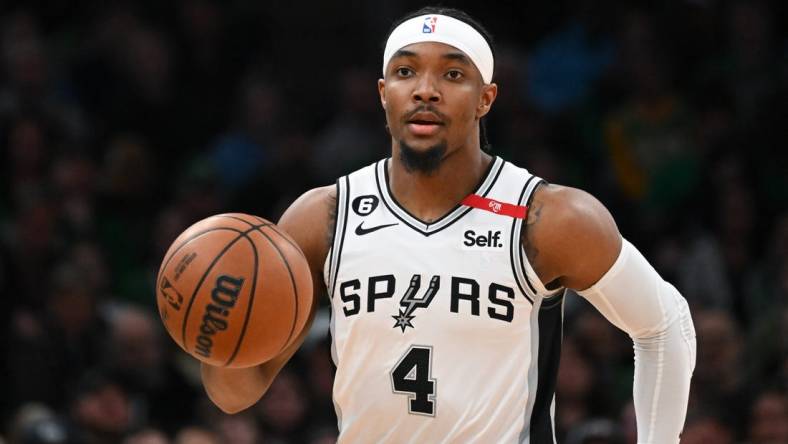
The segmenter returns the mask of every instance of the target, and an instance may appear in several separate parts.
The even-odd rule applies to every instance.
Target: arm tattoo
[[[537,224],[541,222],[542,210],[545,203],[541,200],[534,197],[539,187],[550,187],[551,185],[547,183],[543,183],[538,185],[532,194],[528,206],[528,214],[526,222],[522,229],[521,238],[521,242],[525,251],[526,255],[534,270],[538,275],[543,265],[539,263],[539,250],[535,245],[535,240],[536,236],[535,229]],[[560,278],[556,278],[549,282],[545,283],[545,287],[549,290],[554,290],[562,287]]]
[[[537,185],[531,196],[532,201],[528,204],[528,214],[525,225],[522,230],[521,235],[521,242],[525,250],[527,258],[534,266],[540,251],[538,249],[535,245],[533,232],[536,224],[540,221],[543,204],[541,200],[535,199],[536,193],[540,186],[550,186],[545,184],[543,185]]]

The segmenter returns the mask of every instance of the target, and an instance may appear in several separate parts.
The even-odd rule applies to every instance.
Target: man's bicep
[[[290,235],[303,252],[311,272],[313,287],[313,312],[318,305],[321,297],[325,292],[325,285],[322,277],[324,264],[329,251],[333,228],[333,212],[336,206],[335,188],[333,186],[313,189],[305,193],[294,202],[284,213],[277,224],[280,229]]]
[[[621,252],[622,244],[622,239],[614,220],[611,214],[603,204],[591,195],[580,190],[575,190],[576,197],[573,203],[576,207],[578,222],[575,227],[578,246],[570,275],[567,276],[567,287],[580,290],[587,288],[599,281],[613,265]]]
[[[330,247],[330,242],[332,237],[334,220],[334,213],[336,205],[336,191],[334,185],[310,190],[303,194],[289,207],[278,221],[277,226],[289,234],[302,250],[313,273],[322,273],[322,268]]]
[[[589,287],[598,281],[610,268],[616,260],[621,250],[621,236],[611,215],[601,202],[588,193],[578,189],[552,185],[541,189],[535,198],[542,207],[540,220],[529,224],[527,228],[533,232],[526,240],[534,243],[541,255],[536,266],[542,270],[540,276],[546,282],[557,279],[563,287],[581,290]]]

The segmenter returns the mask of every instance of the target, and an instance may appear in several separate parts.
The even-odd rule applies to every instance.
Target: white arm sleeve
[[[607,273],[593,286],[578,293],[589,301],[612,323],[630,335],[634,342],[635,360],[635,371],[633,393],[637,424],[638,444],[652,444],[677,443],[685,420],[691,376],[695,366],[696,346],[695,332],[687,303],[675,287],[663,280],[637,249],[623,238],[622,249],[616,261]]]

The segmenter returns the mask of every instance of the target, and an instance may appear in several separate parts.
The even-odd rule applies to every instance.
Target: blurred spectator
[[[53,270],[47,304],[41,315],[23,308],[15,312],[9,338],[8,356],[9,386],[4,392],[11,399],[17,402],[33,400],[40,400],[57,407],[63,407],[66,394],[63,390],[79,380],[87,369],[99,363],[104,345],[106,326],[98,314],[96,290],[87,284],[91,281],[84,276],[86,271],[70,263],[63,263]]]
[[[594,416],[607,415],[613,414],[612,406],[631,399],[632,388],[630,383],[634,370],[632,366],[633,359],[632,340],[623,332],[619,330],[588,304],[586,303],[583,311],[574,318],[571,330],[568,334],[576,341],[577,349],[582,351],[589,359],[592,364],[595,383],[593,387],[593,410]],[[601,385],[607,388],[604,392],[597,390]]]
[[[333,394],[334,365],[331,354],[331,347],[330,338],[324,333],[323,339],[309,347],[305,343],[303,354],[305,355],[306,379],[312,395],[312,400],[310,420],[317,422],[321,419],[327,422],[332,422],[334,413]]]
[[[46,174],[49,163],[49,150],[47,129],[43,119],[33,115],[18,115],[6,122],[3,142],[7,158],[3,160],[9,164],[9,172],[3,179],[5,190],[3,199],[8,208],[23,209],[28,200],[41,195],[46,184]]]
[[[10,428],[9,443],[14,444],[78,444],[73,431],[66,423],[53,412],[43,405],[30,403],[22,406],[17,413]]]
[[[218,424],[217,428],[221,441],[225,443],[242,444],[254,444],[264,442],[263,435],[252,413],[249,411],[233,415],[223,415],[217,420]]]
[[[155,429],[145,429],[129,435],[123,442],[123,444],[169,444],[170,441],[162,432]]]
[[[347,169],[359,168],[384,156],[390,149],[387,145],[385,135],[380,129],[385,123],[375,89],[363,85],[372,85],[379,76],[368,71],[355,68],[343,70],[338,78],[340,95],[338,107],[333,114],[334,118],[316,138],[314,151],[311,157],[311,166],[322,183],[331,183]]]
[[[747,405],[749,400],[742,357],[743,338],[737,325],[730,315],[723,311],[696,311],[693,316],[698,340],[696,368],[694,372],[690,396],[692,405],[696,403],[701,405],[695,408],[711,409],[718,406]],[[738,433],[743,427],[743,416],[732,410],[726,410],[722,417],[726,425]]]
[[[565,339],[562,345],[561,356],[561,364],[558,373],[556,389],[556,415],[560,419],[557,425],[562,434],[593,416],[592,394],[593,388],[596,381],[591,362],[586,358],[578,348],[577,342],[570,337]]]
[[[666,218],[654,216],[660,212],[670,211],[687,199],[698,182],[697,159],[691,131],[694,122],[691,111],[674,85],[672,60],[661,44],[650,17],[640,12],[629,12],[625,17],[621,28],[622,36],[621,56],[623,81],[628,87],[628,97],[622,107],[609,115],[605,124],[605,139],[612,167],[619,187],[625,197],[641,206],[640,228],[647,234],[661,228],[654,225]]]
[[[619,421],[621,431],[624,444],[637,444],[637,426],[635,414],[634,403],[630,400],[623,408],[620,414]]]
[[[134,423],[132,407],[128,394],[122,387],[105,373],[98,371],[87,372],[75,388],[71,403],[70,411],[72,419],[78,428],[79,433],[78,442],[86,444],[111,444],[119,442],[124,435],[130,430]]]
[[[750,414],[749,439],[751,444],[784,444],[788,443],[788,399],[783,391],[766,391],[756,398],[752,407]]]
[[[194,426],[182,428],[177,434],[173,444],[220,444],[221,442],[216,434],[205,428]]]
[[[527,84],[528,98],[542,111],[553,113],[559,112],[577,104],[588,97],[595,83],[612,64],[616,50],[614,41],[610,35],[614,18],[611,12],[610,2],[582,0],[574,2],[570,17],[560,28],[544,37],[527,59]]]
[[[583,423],[573,429],[566,439],[566,444],[622,444],[619,428],[616,423],[610,420],[604,419],[594,419]]]
[[[106,366],[123,383],[140,418],[166,432],[175,432],[177,425],[188,422],[193,414],[190,407],[195,404],[198,388],[192,387],[183,375],[167,359],[164,334],[160,323],[150,312],[127,306],[117,306],[109,309],[110,337],[106,354],[107,360]]]
[[[337,442],[338,434],[336,424],[326,424],[320,425],[319,423],[312,427],[313,431],[309,437],[307,442],[310,444],[334,444]]]
[[[273,442],[283,442],[300,441],[305,439],[303,426],[307,418],[309,400],[305,391],[305,386],[298,374],[293,371],[291,364],[281,371],[257,406],[257,413],[265,428],[266,434]]]
[[[53,162],[50,182],[57,192],[56,196],[63,225],[61,228],[70,238],[91,236],[96,231],[95,199],[95,169],[93,163],[83,155],[70,153],[62,155]]]
[[[19,113],[33,113],[46,118],[70,141],[84,136],[87,131],[85,119],[76,101],[63,91],[66,78],[59,75],[53,62],[55,58],[51,53],[36,16],[27,11],[21,10],[0,18],[2,25],[0,36],[0,65],[2,69],[0,73],[5,81],[0,86],[0,119]]]
[[[236,117],[231,127],[215,141],[206,156],[215,177],[223,191],[227,194],[240,190],[270,173],[273,157],[286,153],[289,150],[277,150],[276,146],[280,132],[279,122],[281,108],[283,104],[279,91],[272,83],[257,73],[250,75],[240,86]]]
[[[735,444],[734,433],[724,420],[711,416],[706,416],[694,417],[690,416],[687,420],[683,431],[681,435],[681,443],[686,444],[707,444],[711,443],[720,444]]]
[[[7,240],[6,244],[9,254],[10,267],[14,274],[12,285],[16,291],[24,291],[30,297],[17,299],[14,304],[42,309],[49,291],[47,277],[56,262],[56,258],[62,247],[64,240],[57,228],[58,216],[55,202],[47,196],[36,196],[25,200],[25,204],[16,214],[15,218],[8,227]]]
[[[142,139],[136,134],[126,134],[111,140],[104,154],[102,169],[103,175],[100,179],[102,191],[115,200],[136,206],[141,205],[151,197],[156,178],[155,173],[156,167],[153,155]]]
[[[704,75],[700,81],[707,84],[723,83],[726,90],[733,93],[738,116],[741,120],[737,121],[736,125],[751,124],[760,114],[760,110],[766,101],[777,92],[779,71],[778,65],[771,62],[778,56],[775,52],[774,15],[770,2],[762,1],[738,1],[728,2],[725,20],[727,45],[726,52],[714,58],[706,70],[702,71]]]
[[[759,302],[747,286],[753,277],[753,272],[758,264],[754,258],[756,235],[755,215],[757,211],[753,198],[752,190],[744,182],[742,177],[723,179],[716,197],[710,224],[715,231],[696,233],[694,237],[688,244],[679,265],[678,282],[690,304],[705,308],[730,310],[737,315],[737,320],[747,326],[759,315],[763,306],[758,307]],[[735,159],[720,165],[719,171],[723,171],[728,164],[732,169],[737,170]]]

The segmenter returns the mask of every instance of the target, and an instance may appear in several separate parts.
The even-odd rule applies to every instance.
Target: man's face
[[[435,150],[443,150],[446,154],[465,146],[479,146],[478,120],[488,112],[497,92],[497,85],[485,85],[478,70],[467,55],[452,46],[433,42],[423,42],[406,46],[395,53],[386,67],[385,78],[378,81],[379,90],[391,136],[401,149],[407,149],[417,154],[425,154]]]

